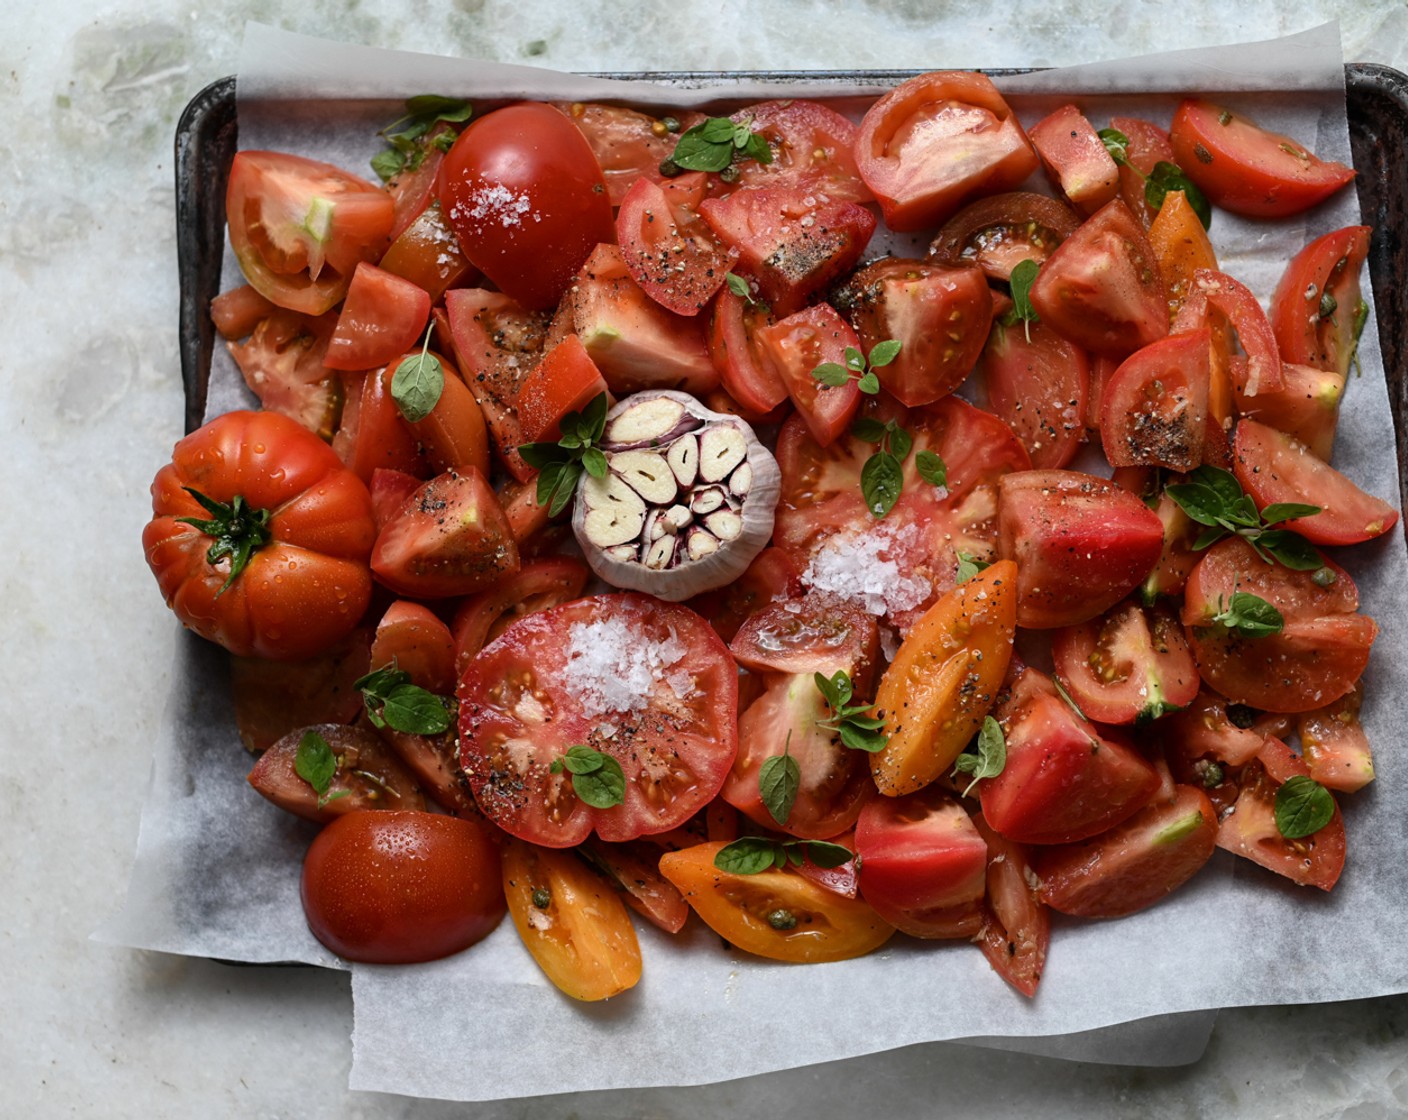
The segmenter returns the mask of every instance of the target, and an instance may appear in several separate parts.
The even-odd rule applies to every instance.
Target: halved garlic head
[[[737,417],[712,411],[687,394],[671,390],[648,390],[621,400],[608,415],[601,445],[609,468],[604,480],[584,475],[576,495],[572,527],[590,566],[599,577],[616,587],[641,591],[665,600],[680,601],[737,580],[771,538],[781,476],[773,455],[759,442],[747,423]]]

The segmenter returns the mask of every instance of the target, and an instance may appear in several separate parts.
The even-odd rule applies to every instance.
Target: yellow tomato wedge
[[[586,1002],[607,999],[633,987],[641,977],[641,954],[630,916],[616,891],[570,850],[548,849],[505,837],[503,844],[503,881],[509,912],[525,945],[551,982],[567,995]]]
[[[871,756],[871,773],[881,794],[899,797],[925,787],[944,772],[980,728],[993,703],[1009,664],[1016,624],[1016,563],[1003,559],[941,597],[912,628],[880,682],[875,702],[876,714],[885,719],[886,748]]]
[[[714,859],[725,843],[711,842],[664,854],[660,861],[660,872],[681,891],[688,903],[715,932],[740,949],[772,960],[801,963],[837,961],[863,956],[884,944],[896,932],[867,903],[826,890],[790,867],[748,875],[728,873],[714,866]]]

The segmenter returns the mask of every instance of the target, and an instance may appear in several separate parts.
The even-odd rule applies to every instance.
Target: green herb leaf
[[[817,380],[830,387],[840,387],[845,385],[851,378],[847,370],[839,364],[834,362],[820,364],[812,372],[812,376]]]
[[[1011,271],[1009,281],[1013,305],[1005,320],[1007,325],[1020,321],[1026,325],[1026,337],[1030,341],[1030,322],[1037,321],[1039,317],[1030,299],[1030,291],[1039,271],[1039,265],[1034,260],[1026,259],[1017,264]]]
[[[856,854],[842,845],[827,841],[812,840],[804,843],[807,858],[816,866],[825,869],[834,869],[854,859]]]
[[[614,757],[581,744],[571,746],[565,754],[553,762],[550,770],[558,774],[564,769],[572,775],[571,783],[576,794],[587,805],[599,809],[608,809],[622,803],[624,799],[625,781],[621,766]]]
[[[350,795],[350,791],[342,790],[329,795],[328,791],[337,770],[337,758],[325,738],[316,731],[309,730],[302,735],[296,752],[294,765],[296,773],[313,788],[318,797],[317,806],[322,809],[329,801]]]
[[[768,812],[779,825],[786,825],[800,788],[800,769],[796,760],[790,756],[785,745],[784,754],[767,758],[759,769],[759,792]]]
[[[903,472],[899,461],[891,452],[880,450],[871,455],[864,464],[861,475],[861,489],[868,511],[878,519],[885,517],[893,508],[903,489]]]
[[[774,856],[780,845],[777,841],[757,836],[744,836],[726,845],[714,857],[714,866],[727,873],[743,875],[754,875],[770,870],[774,865]]]
[[[1101,129],[1097,134],[1114,161],[1118,165],[1128,165],[1128,149],[1130,142],[1127,136],[1119,130],[1112,128]]]
[[[426,418],[435,408],[443,391],[445,374],[441,362],[434,356],[423,351],[419,354],[411,355],[400,362],[392,377],[391,394],[403,417],[410,423],[416,423]]]
[[[990,566],[989,562],[979,560],[968,552],[959,550],[957,554],[958,560],[956,579],[957,584],[965,583],[983,570]]]
[[[761,163],[771,163],[773,157],[765,138],[751,131],[751,121],[735,122],[727,118],[710,118],[682,133],[668,161],[683,169],[710,172],[722,172],[732,164],[735,158],[752,158]]]
[[[1335,804],[1333,797],[1323,785],[1304,775],[1294,775],[1277,789],[1274,801],[1274,816],[1277,829],[1284,838],[1292,840],[1299,839],[1313,834],[1326,826],[1334,816]]]
[[[961,753],[955,761],[954,774],[963,773],[972,775],[973,781],[962,791],[966,797],[980,780],[998,776],[1003,772],[1006,762],[1006,748],[1005,739],[1000,724],[991,715],[985,717],[983,725],[977,739],[977,753]]]
[[[581,462],[587,473],[598,480],[604,479],[607,475],[608,463],[604,453],[598,447],[588,447],[584,452]]]
[[[579,481],[585,471],[600,480],[606,476],[608,465],[605,455],[596,445],[603,435],[608,406],[606,393],[600,393],[580,412],[569,412],[562,417],[559,425],[561,436],[557,443],[539,442],[518,445],[518,451],[525,461],[539,470],[536,491],[537,504],[549,506],[549,517],[555,517],[563,511],[573,498]]]
[[[906,430],[897,426],[894,421],[890,421],[887,428],[889,440],[887,449],[902,463],[908,456],[913,444],[913,439]]]
[[[915,464],[921,479],[935,486],[946,487],[946,465],[943,459],[935,452],[928,450],[922,450],[916,457]]]
[[[846,368],[859,373],[863,371],[866,367],[866,362],[863,354],[858,348],[848,346],[844,348],[844,357]]]
[[[819,672],[814,673],[815,686],[833,711],[840,711],[849,701],[853,693],[853,685],[847,673],[843,670],[839,670],[830,678]]]
[[[881,384],[877,375],[872,371],[868,371],[857,379],[857,387],[860,392],[869,395],[874,395],[879,393]]]
[[[1264,524],[1268,526],[1277,524],[1283,521],[1310,516],[1321,512],[1321,507],[1307,504],[1295,503],[1273,503],[1261,510],[1261,517]]]
[[[1253,639],[1272,635],[1280,632],[1285,624],[1282,615],[1272,604],[1251,593],[1238,591],[1233,594],[1229,603],[1224,607],[1219,599],[1220,612],[1211,620],[1242,637]]]
[[[871,349],[868,360],[869,365],[872,369],[884,367],[892,363],[900,352],[902,345],[901,341],[889,338],[878,343]]]
[[[860,728],[855,720],[847,720],[841,724],[838,732],[841,743],[847,748],[872,753],[877,753],[885,748],[889,741],[888,736],[878,730]]]
[[[548,504],[550,517],[557,517],[571,501],[583,471],[582,462],[578,460],[562,464],[555,484],[549,496]]]
[[[1205,229],[1210,228],[1212,214],[1211,207],[1205,195],[1176,164],[1166,161],[1158,161],[1145,180],[1145,199],[1149,206],[1156,211],[1162,207],[1168,191],[1181,191]]]
[[[386,697],[380,715],[391,729],[408,734],[423,735],[438,735],[448,730],[451,725],[450,711],[445,700],[434,693],[413,684],[406,683],[397,687]]]
[[[395,148],[385,148],[372,157],[371,166],[374,171],[384,183],[394,178],[406,167],[407,157],[405,153]]]
[[[872,418],[866,417],[860,417],[854,421],[850,430],[852,436],[864,442],[873,443],[878,443],[885,438],[888,432],[886,425]]]
[[[1298,503],[1274,503],[1259,513],[1251,498],[1243,490],[1235,475],[1225,470],[1204,465],[1189,473],[1187,483],[1168,486],[1165,491],[1190,519],[1206,527],[1193,543],[1194,550],[1203,550],[1230,533],[1235,533],[1245,538],[1265,561],[1275,560],[1294,570],[1316,570],[1323,564],[1317,551],[1305,540],[1289,530],[1268,528],[1291,518],[1309,516],[1320,511],[1320,507]]]
[[[725,276],[725,280],[732,294],[751,305],[755,302],[750,285],[747,280],[732,272],[728,272]]]
[[[1270,530],[1259,533],[1254,543],[1272,556],[1286,568],[1299,571],[1318,571],[1324,567],[1324,561],[1317,549],[1303,537],[1288,530]]]
[[[405,102],[408,114],[421,117],[430,117],[437,121],[444,121],[452,123],[463,123],[471,118],[473,111],[472,103],[466,100],[431,94],[414,96]]]

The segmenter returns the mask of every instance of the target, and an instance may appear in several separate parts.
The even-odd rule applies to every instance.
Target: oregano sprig
[[[1129,160],[1128,149],[1131,141],[1125,134],[1115,128],[1105,128],[1097,133],[1116,164],[1134,171],[1145,183],[1145,201],[1155,212],[1161,208],[1169,192],[1181,190],[1205,229],[1210,228],[1212,213],[1211,207],[1205,195],[1177,164],[1167,161],[1158,161],[1148,174],[1144,173]]]
[[[451,146],[458,133],[448,129],[424,144],[423,139],[440,122],[456,125],[466,123],[474,113],[470,101],[437,95],[419,95],[405,101],[406,114],[379,131],[378,135],[384,138],[389,146],[371,159],[371,166],[383,181],[388,181],[403,171],[415,171],[422,165],[431,144],[443,151]]]
[[[960,584],[965,583],[990,566],[990,562],[982,560],[963,550],[957,552],[958,563],[955,583]]]
[[[1029,293],[1039,271],[1039,264],[1031,259],[1025,259],[1012,268],[1009,278],[1012,305],[999,320],[1003,326],[1012,326],[1019,321],[1023,323],[1026,340],[1030,342],[1030,324],[1040,319],[1031,301]]]
[[[709,118],[681,134],[673,153],[661,166],[661,173],[671,177],[685,171],[701,171],[718,173],[727,180],[737,179],[736,161],[749,157],[762,164],[773,163],[773,156],[765,136],[752,130],[752,116],[739,121],[719,117]]]
[[[899,353],[902,343],[894,338],[878,342],[871,350],[868,356],[855,347],[844,347],[844,363],[824,362],[812,370],[812,377],[826,386],[835,388],[843,386],[850,380],[855,380],[860,391],[868,395],[876,395],[880,389],[880,381],[875,371],[892,363]]]
[[[837,733],[843,745],[851,749],[874,753],[884,749],[888,743],[888,736],[883,733],[884,719],[865,715],[873,706],[867,702],[852,704],[854,685],[845,670],[839,670],[830,677],[818,672],[814,674],[814,683],[829,707],[831,714],[827,719],[817,721],[817,726]]]
[[[965,773],[972,775],[972,781],[963,791],[964,796],[969,795],[980,780],[998,776],[1003,772],[1006,762],[1006,750],[1005,737],[1000,725],[994,717],[987,715],[978,736],[976,752],[964,752],[955,759],[953,774]]]
[[[745,836],[724,846],[714,857],[714,866],[723,871],[734,874],[749,875],[759,874],[773,869],[784,870],[788,865],[801,866],[806,858],[822,869],[833,869],[855,858],[854,852],[842,845],[826,841],[808,840],[779,840],[758,836]]]
[[[376,728],[387,727],[407,734],[434,735],[447,731],[451,725],[450,707],[446,699],[412,683],[410,674],[392,664],[372,671],[354,682],[354,688],[361,693],[368,718]]]
[[[568,412],[560,422],[560,439],[556,442],[538,442],[519,445],[518,450],[525,462],[539,470],[536,497],[538,505],[549,505],[549,516],[557,516],[571,500],[584,471],[599,480],[605,478],[608,470],[606,456],[597,445],[602,438],[608,406],[606,393],[600,393],[580,412]]]
[[[784,745],[784,754],[767,757],[761,765],[758,778],[760,796],[769,813],[777,824],[785,825],[790,815],[800,788],[800,766],[790,754],[790,743],[791,733],[789,729]]]
[[[296,773],[312,787],[318,798],[317,806],[320,810],[331,801],[348,796],[351,791],[344,789],[329,794],[331,783],[337,772],[337,757],[324,737],[316,731],[308,730],[301,736],[295,755],[294,765]]]
[[[1251,593],[1236,591],[1226,603],[1220,596],[1218,600],[1218,612],[1210,621],[1241,637],[1253,639],[1265,637],[1280,633],[1284,625],[1284,617],[1274,605]]]
[[[1273,528],[1286,521],[1319,513],[1321,507],[1299,503],[1274,503],[1259,511],[1234,474],[1221,468],[1205,465],[1190,472],[1185,483],[1168,486],[1165,492],[1192,520],[1205,527],[1192,546],[1195,551],[1202,551],[1229,534],[1242,536],[1262,559],[1270,562],[1272,558],[1291,570],[1314,571],[1324,567],[1323,559],[1310,543],[1292,530]]]
[[[551,773],[556,774],[566,771],[571,774],[571,784],[576,795],[589,806],[599,809],[607,809],[623,803],[625,788],[624,774],[619,762],[610,755],[581,744],[570,746],[564,755],[552,761],[549,768]]]
[[[757,309],[764,313],[768,312],[769,308],[768,304],[755,296],[749,281],[735,273],[729,271],[725,276],[725,281],[731,293],[738,298],[744,301],[748,307]]]

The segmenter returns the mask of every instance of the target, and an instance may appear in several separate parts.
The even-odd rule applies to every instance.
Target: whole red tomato
[[[369,491],[322,440],[290,418],[271,412],[234,411],[217,418],[176,444],[172,461],[158,473],[152,485],[153,517],[143,532],[144,553],[167,602],[185,626],[239,655],[291,661],[316,655],[347,636],[362,618],[372,592],[368,559],[376,534]]]
[[[497,849],[488,826],[478,820],[413,811],[347,813],[318,833],[305,858],[301,883],[302,900],[310,930],[325,946],[347,959],[371,963],[411,963],[437,959],[465,949],[495,929],[506,910]]]
[[[525,102],[494,111],[467,127],[442,163],[437,193],[466,256],[503,291],[529,308],[552,308],[597,243],[615,241],[611,204],[601,169],[586,139],[564,114],[543,103]]]

